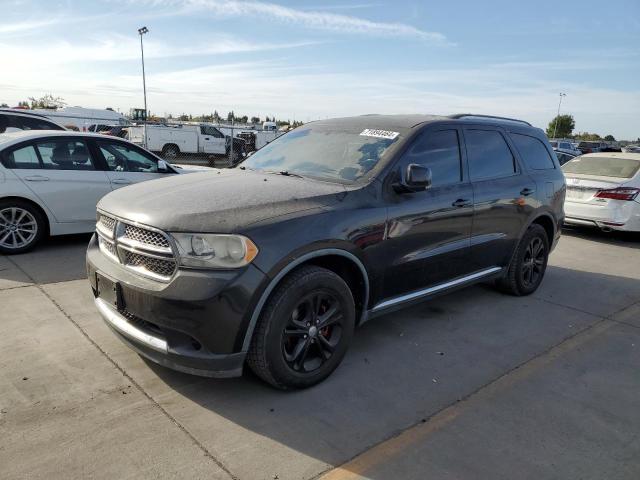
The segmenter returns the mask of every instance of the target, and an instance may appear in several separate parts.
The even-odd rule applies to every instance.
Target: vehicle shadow
[[[564,225],[562,232],[562,235],[570,236],[587,240],[597,241],[602,243],[636,249],[640,249],[640,232],[626,232],[618,231],[604,232],[598,229],[578,226],[568,226]]]
[[[235,452],[220,460],[242,478],[243,459],[255,456],[260,448],[269,449],[269,458],[261,457],[267,472],[277,472],[277,466],[285,462],[287,452],[294,450],[328,465],[339,465],[370,447],[431,416],[549,348],[601,319],[578,310],[572,304],[598,305],[613,312],[640,300],[640,279],[549,266],[545,281],[535,296],[517,298],[499,293],[489,285],[479,285],[372,320],[357,330],[352,346],[341,366],[323,383],[307,390],[286,392],[275,390],[259,380],[246,369],[243,378],[226,380],[198,379],[149,363],[150,369],[173,390],[158,401],[166,401],[176,417],[201,443],[217,452]],[[384,480],[374,474],[366,473],[373,480]],[[188,408],[193,402],[201,408]],[[571,299],[567,307],[559,305]]]
[[[10,260],[16,264],[34,281],[40,284],[61,282],[86,278],[85,253],[91,234],[79,234],[51,237],[45,239],[31,252],[9,256]],[[2,271],[0,271],[0,280],[2,277]]]

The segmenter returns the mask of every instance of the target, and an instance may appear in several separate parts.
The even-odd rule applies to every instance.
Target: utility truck
[[[225,134],[218,127],[208,124],[172,124],[152,125],[128,127],[128,139],[133,142],[144,146],[149,150],[160,153],[163,157],[171,161],[183,154],[228,156],[232,153],[231,135]],[[245,153],[245,140],[233,137],[233,148],[232,163],[236,164],[242,159]]]

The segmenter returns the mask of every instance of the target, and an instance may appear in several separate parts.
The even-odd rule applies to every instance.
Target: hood
[[[244,227],[263,220],[306,210],[325,207],[341,200],[346,194],[345,186],[308,179],[234,169],[217,170],[212,168],[209,172],[201,172],[144,182],[116,190],[102,198],[98,204],[98,209],[117,216],[168,231],[225,233],[238,232]]]

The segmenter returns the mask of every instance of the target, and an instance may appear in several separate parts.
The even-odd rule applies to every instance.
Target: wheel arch
[[[42,215],[46,221],[45,230],[45,235],[50,235],[51,229],[51,224],[53,220],[43,206],[42,206],[37,202],[30,198],[21,196],[13,195],[8,196],[0,197],[0,201],[12,200],[16,200],[24,202],[29,204],[39,211]]]
[[[542,213],[534,217],[529,223],[526,228],[528,229],[531,225],[536,224],[542,226],[547,234],[549,248],[553,247],[556,231],[556,224],[552,216],[547,212],[542,212]]]
[[[333,248],[313,251],[305,254],[288,263],[270,282],[262,294],[252,314],[244,339],[241,351],[246,353],[249,348],[256,324],[265,305],[275,288],[284,278],[288,274],[296,268],[305,265],[313,265],[325,268],[332,271],[341,277],[348,285],[354,297],[358,317],[357,324],[363,323],[366,319],[370,289],[368,272],[360,259],[353,254],[345,250]]]

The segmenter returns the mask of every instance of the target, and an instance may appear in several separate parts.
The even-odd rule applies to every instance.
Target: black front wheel
[[[546,232],[543,227],[537,224],[533,224],[528,229],[522,238],[513,257],[510,265],[505,276],[498,281],[498,286],[507,293],[518,296],[528,295],[536,291],[542,281],[546,270],[549,252],[549,241]]]
[[[355,324],[355,307],[350,289],[341,277],[329,270],[314,266],[304,266],[294,271],[278,286],[265,306],[255,330],[247,360],[248,364],[257,375],[272,385],[282,389],[305,388],[319,383],[332,373],[342,360],[351,341]]]

